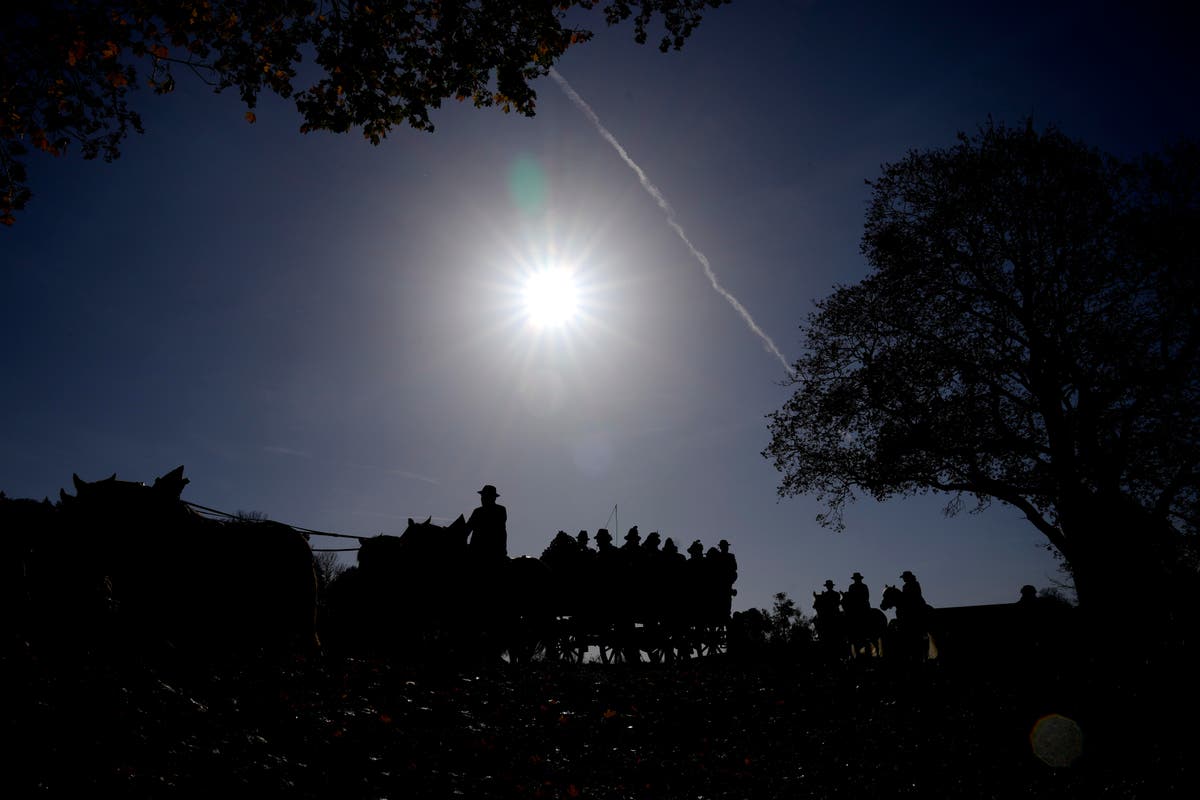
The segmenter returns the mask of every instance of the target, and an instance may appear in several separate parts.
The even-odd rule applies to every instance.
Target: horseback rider
[[[903,581],[902,594],[905,605],[915,612],[922,611],[926,608],[926,602],[923,596],[921,586],[916,577],[911,571],[905,570],[900,577]]]
[[[814,592],[814,600],[813,607],[819,617],[823,617],[827,618],[835,616],[839,613],[842,595],[834,589],[834,583],[831,579],[824,582],[825,591],[819,594]]]
[[[860,616],[870,610],[869,588],[863,581],[863,575],[857,571],[852,574],[852,582],[843,596],[843,607],[848,616]]]
[[[872,608],[870,604],[869,588],[863,581],[863,575],[856,571],[851,576],[852,582],[842,597],[846,630],[854,656],[867,655],[877,655],[881,652],[883,634],[886,627],[886,619],[881,612]]]

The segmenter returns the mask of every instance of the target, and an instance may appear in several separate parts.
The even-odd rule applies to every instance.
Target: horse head
[[[446,527],[432,523],[432,516],[428,517],[424,522],[415,522],[409,517],[408,526],[400,538],[405,547],[418,557],[437,558],[456,558],[466,547],[468,535],[467,521],[461,513],[456,520]]]
[[[460,514],[445,530],[453,547],[466,547],[469,533],[466,520],[464,515]]]
[[[184,466],[182,464],[173,470],[155,479],[153,486],[155,490],[161,492],[174,499],[179,499],[185,486],[190,483],[190,479],[183,477]]]
[[[894,585],[886,584],[883,592],[879,608],[885,611],[898,607],[902,596],[900,590]]]

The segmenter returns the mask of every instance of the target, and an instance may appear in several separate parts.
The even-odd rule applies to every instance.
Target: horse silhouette
[[[307,536],[281,523],[252,520],[218,521],[201,516],[179,497],[188,481],[181,466],[156,479],[152,486],[111,477],[89,483],[73,475],[74,495],[61,491],[52,530],[36,538],[30,557],[31,591],[48,636],[79,637],[78,645],[167,650],[199,658],[317,650],[319,646],[316,629],[316,570]]]
[[[846,642],[849,646],[852,659],[863,656],[878,657],[883,654],[883,644],[887,633],[888,621],[886,615],[881,609],[867,608],[859,611],[845,612],[843,625]]]
[[[437,525],[429,518],[422,522],[410,520],[401,536],[380,535],[361,539],[356,566],[342,574],[330,588],[331,624],[342,646],[366,654],[405,656],[413,660],[461,662],[502,658],[515,662],[527,661],[543,651],[551,628],[550,571],[539,559],[529,557],[477,560],[469,554],[467,521],[461,514],[448,526]]]
[[[841,608],[841,593],[830,590],[823,593],[813,593],[814,598],[813,607],[816,612],[814,627],[822,650],[827,658],[841,660],[848,653],[848,643],[846,617]],[[831,582],[827,582],[826,586],[831,586]]]

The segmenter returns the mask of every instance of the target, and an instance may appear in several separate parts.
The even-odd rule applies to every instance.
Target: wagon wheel
[[[702,625],[697,628],[694,649],[698,657],[714,655],[725,652],[725,627],[721,625]]]
[[[598,649],[601,662],[605,664],[619,664],[631,661],[630,655],[633,650],[633,632],[629,630],[620,630],[615,626],[606,626],[601,633],[596,643]]]
[[[573,639],[568,645],[560,648],[558,655],[558,659],[563,662],[570,664],[582,664],[587,653],[587,645],[582,641]]]
[[[672,660],[669,637],[663,629],[648,626],[639,629],[641,640],[639,649],[646,654],[650,663],[659,664]]]
[[[601,662],[605,664],[617,664],[625,662],[625,652],[623,648],[614,646],[611,642],[605,641],[601,641],[598,645],[599,655]]]
[[[554,657],[560,661],[572,664],[581,664],[586,656],[589,642],[586,634],[576,629],[576,627],[568,621],[560,630],[555,639],[555,650]]]

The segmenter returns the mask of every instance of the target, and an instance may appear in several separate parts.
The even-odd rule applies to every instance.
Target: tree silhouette
[[[1014,129],[991,121],[950,148],[914,152],[882,169],[867,215],[862,250],[873,269],[866,278],[821,300],[803,327],[807,348],[796,364],[794,396],[769,417],[770,443],[763,452],[781,473],[780,496],[814,493],[828,505],[819,520],[840,529],[844,505],[859,493],[878,499],[935,492],[950,493],[950,513],[972,496],[981,508],[996,500],[1018,508],[1066,560],[1084,606],[1162,611],[1181,599],[1159,593],[1197,575],[1194,551],[1200,517],[1200,313],[1196,230],[1200,229],[1200,147],[1185,141],[1158,153],[1123,162],[1049,128],[1039,133],[1030,121]],[[1127,592],[1131,578],[1156,590]]]
[[[24,161],[30,147],[53,155],[65,154],[73,142],[85,158],[117,159],[122,141],[131,130],[142,132],[141,116],[129,106],[129,92],[143,82],[158,95],[173,91],[178,70],[194,75],[218,91],[235,89],[247,106],[246,119],[252,123],[259,94],[266,90],[294,100],[303,120],[300,131],[325,130],[342,133],[356,127],[375,145],[397,124],[433,131],[428,111],[450,98],[533,116],[537,96],[530,81],[544,75],[569,46],[591,40],[593,31],[575,24],[583,12],[595,12],[599,0],[403,0],[274,0],[14,0],[0,8],[0,223],[10,226],[31,197]],[[609,0],[600,9],[608,26],[632,19],[637,42],[645,43],[655,18],[662,20],[661,50],[679,49],[700,22],[704,8],[721,6],[730,0]],[[317,69],[300,68],[308,58]]]

